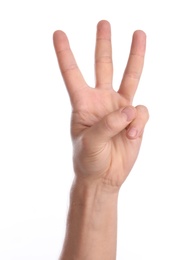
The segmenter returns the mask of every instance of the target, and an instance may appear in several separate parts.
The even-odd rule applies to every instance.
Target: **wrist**
[[[108,260],[114,260],[116,257],[117,224],[117,208],[118,192],[110,190],[101,183],[93,182],[89,182],[85,180],[81,180],[76,177],[73,182],[70,197],[70,204],[67,225],[67,229],[66,236],[61,258],[62,260],[66,259],[91,260],[101,259]]]
[[[71,189],[70,198],[70,202],[73,204],[83,205],[87,206],[91,205],[95,203],[101,204],[106,203],[106,205],[108,201],[117,201],[119,192],[119,188],[109,185],[107,182],[99,180],[88,180],[88,178],[80,178],[76,176],[73,181]]]

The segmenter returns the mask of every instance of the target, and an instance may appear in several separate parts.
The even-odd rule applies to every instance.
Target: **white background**
[[[55,30],[60,29],[66,31],[78,63],[86,79],[91,86],[94,82],[93,62],[96,27],[97,22],[102,19],[108,19],[112,26],[112,33],[114,68],[114,88],[118,88],[126,62],[130,46],[132,34],[136,29],[143,29],[147,35],[147,50],[144,70],[134,104],[145,104],[150,112],[150,119],[147,125],[143,143],[138,160],[120,192],[118,214],[118,239],[117,260],[148,260],[189,259],[189,187],[189,155],[188,151],[189,143],[188,105],[189,89],[189,30],[188,1],[161,0],[157,1],[143,0],[117,1],[103,0],[88,1],[84,0],[57,0],[9,1],[1,0],[0,5],[0,260],[53,260],[58,259],[64,236],[66,218],[69,201],[69,191],[73,176],[72,161],[72,149],[69,129],[71,108],[66,90],[60,74],[52,42],[52,35]]]

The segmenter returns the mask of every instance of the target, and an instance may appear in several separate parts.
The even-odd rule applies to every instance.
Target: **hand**
[[[96,81],[95,88],[89,87],[85,81],[78,67],[70,47],[66,34],[61,31],[56,31],[53,36],[55,49],[60,69],[69,94],[73,110],[71,124],[71,132],[73,143],[73,161],[76,178],[83,181],[86,180],[90,182],[99,182],[112,187],[116,187],[119,189],[133,167],[139,151],[142,139],[144,128],[149,116],[147,108],[143,106],[132,107],[132,103],[139,81],[143,67],[146,41],[146,37],[144,31],[134,31],[129,58],[119,89],[116,93],[112,86],[113,68],[112,61],[111,30],[109,22],[105,21],[100,21],[97,26],[95,58],[95,69]]]

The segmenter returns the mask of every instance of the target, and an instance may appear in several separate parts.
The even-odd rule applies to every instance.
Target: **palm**
[[[74,142],[78,145],[78,140],[81,140],[81,136],[86,140],[90,130],[107,115],[114,111],[126,106],[132,105],[132,101],[136,90],[143,67],[145,47],[145,36],[143,32],[138,31],[134,34],[129,58],[121,84],[118,92],[114,91],[112,87],[112,76],[113,72],[111,46],[110,24],[104,21],[99,23],[97,31],[97,36],[95,56],[96,88],[89,88],[78,68],[75,60],[70,48],[66,35],[62,32],[56,32],[54,36],[55,49],[58,57],[59,64],[71,101],[73,109],[72,120],[72,137]],[[91,141],[89,145],[82,146],[82,149],[75,149],[77,159],[88,174],[93,173],[100,175],[117,185],[121,184],[127,176],[136,159],[140,145],[141,139],[133,140],[128,139],[124,130],[106,142],[100,145],[99,143],[95,144]],[[119,168],[119,173],[115,176],[115,172]]]
[[[100,121],[103,117],[112,112],[124,106],[130,105],[128,101],[118,93],[111,89],[110,90],[92,89],[87,88],[82,91],[76,96],[73,108],[72,123],[72,131],[73,139],[83,133],[87,132],[87,129],[94,125],[96,123]],[[119,171],[119,174],[113,182],[120,183],[125,178],[131,167],[132,163],[129,157],[129,151],[130,149],[129,144],[125,145],[126,142],[128,141],[125,134],[125,131],[123,131],[115,137],[110,140],[111,144],[107,145],[103,145],[100,153],[97,151],[93,150],[92,153],[98,153],[98,156],[96,156],[94,161],[88,166],[91,168],[86,170],[91,173],[93,168],[96,172],[106,173],[108,168],[109,180],[111,174],[112,176],[118,162],[116,159],[114,164],[113,158],[118,158],[122,165],[123,169]],[[96,164],[98,164],[98,167],[92,167]],[[135,161],[136,157],[131,160]],[[84,168],[87,168],[86,164]],[[88,154],[90,157],[90,152]],[[130,162],[128,165],[128,160]]]
[[[76,126],[76,131],[74,131],[73,136],[73,137],[81,132],[79,131],[82,130],[93,125],[93,124],[97,122],[101,119],[106,115],[117,109],[121,108],[121,107],[129,105],[129,101],[127,100],[118,93],[116,92],[112,89],[106,89],[108,90],[93,88],[86,87],[81,91],[75,95],[73,97],[73,114],[74,120],[72,121],[73,127],[78,121],[80,125],[78,130],[78,126]]]

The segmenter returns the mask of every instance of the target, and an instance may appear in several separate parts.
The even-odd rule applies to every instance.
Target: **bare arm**
[[[72,189],[71,193],[70,206],[67,223],[67,230],[62,253],[60,259],[63,260],[69,259],[96,260],[100,259],[115,260],[116,258],[116,249],[117,215],[117,202],[118,194],[117,192],[113,193],[112,191],[108,192],[104,186],[100,184],[93,185],[74,183]]]
[[[132,102],[137,88],[142,71],[144,60],[146,37],[143,31],[138,31],[134,32],[128,61],[118,92],[114,91],[112,85],[113,70],[111,42],[111,31],[110,24],[106,21],[100,21],[97,26],[97,31],[95,57],[95,67],[96,81],[95,88],[89,87],[85,81],[78,67],[70,47],[66,34],[61,31],[54,32],[54,45],[61,72],[70,97],[72,108],[73,108],[71,126],[71,132],[73,144],[73,163],[75,174],[75,178],[72,186],[70,200],[70,207],[68,217],[66,235],[60,260],[73,260],[116,260],[117,220],[117,202],[119,190],[132,168],[137,158],[141,143],[145,125],[148,119],[148,112],[145,106],[132,106]]]

